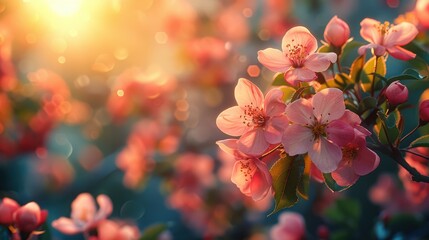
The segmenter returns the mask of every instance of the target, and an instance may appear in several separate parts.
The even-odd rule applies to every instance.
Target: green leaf
[[[325,180],[325,184],[331,191],[336,192],[340,192],[345,190],[349,188],[352,185],[348,186],[342,186],[338,185],[334,179],[332,178],[331,173],[324,173],[323,175]]]
[[[420,80],[424,79],[422,75],[421,77],[420,74],[416,71],[413,69],[406,69],[402,74],[388,79],[387,83],[388,85],[393,82],[399,80]]]
[[[356,41],[353,40],[345,44],[344,48],[343,46],[341,57],[340,55],[341,59],[341,60],[346,58],[350,53],[355,53],[357,48],[358,48],[363,45],[364,45],[364,43]]]
[[[350,75],[351,80],[356,83],[359,82],[360,78],[360,75],[364,65],[365,60],[364,55],[362,55],[360,56],[354,60],[351,66]]]
[[[285,102],[290,102],[290,100],[291,100],[293,96],[296,91],[294,88],[287,86],[280,86],[279,88],[283,93],[282,101],[283,100]]]
[[[307,86],[304,86],[306,87],[302,87],[296,90],[296,91],[293,95],[290,102],[293,102],[300,98],[303,93],[311,87]]]
[[[332,52],[332,51],[329,45],[322,45],[318,50],[319,53],[323,53]]]
[[[274,79],[272,83],[272,86],[286,86],[287,84],[286,80],[284,78],[284,73],[277,73],[274,77]]]
[[[273,180],[273,188],[275,192],[274,199],[275,197],[275,208],[269,215],[273,214],[284,208],[290,207],[294,205],[298,200],[297,191],[298,184],[301,179],[305,166],[302,154],[293,157],[286,155],[286,156],[276,161],[270,170]]]
[[[157,224],[150,226],[143,231],[139,240],[157,240],[162,233],[166,230],[167,230],[167,226],[164,224]]]
[[[399,137],[401,132],[402,126],[401,127],[402,119],[400,113],[397,109],[395,111],[391,113],[387,116],[383,113],[379,111],[377,114],[379,118],[377,120],[376,125],[374,125],[374,129],[377,134],[379,139],[381,143],[386,144],[392,144],[396,146],[398,143]]]
[[[374,86],[377,86],[376,82],[380,81],[380,77],[376,77],[379,75],[383,77],[385,76],[386,72],[386,65],[384,57],[378,57],[374,56],[366,62],[360,74],[361,86],[363,90],[363,91],[367,92],[371,91],[372,83],[373,79],[375,79],[376,83],[374,83]],[[377,62],[376,69],[375,68],[376,58]]]
[[[412,67],[418,71],[421,78],[426,79],[428,78],[429,74],[428,66],[426,61],[422,58],[418,56],[417,56],[413,59],[408,61],[408,62]]]
[[[359,112],[365,112],[367,110],[376,108],[377,104],[377,102],[376,98],[368,96],[368,97],[363,98],[361,102],[359,104]]]
[[[304,170],[302,174],[301,179],[298,184],[297,192],[303,199],[308,200],[309,192],[310,181],[311,161],[308,155],[307,154],[304,158]]]
[[[429,147],[429,135],[425,135],[425,136],[420,137],[415,140],[414,141],[410,143],[409,148],[420,147]]]
[[[353,229],[357,227],[359,221],[361,208],[358,201],[354,199],[340,198],[335,201],[324,213],[325,217],[334,223],[340,225],[348,227],[349,229]]]

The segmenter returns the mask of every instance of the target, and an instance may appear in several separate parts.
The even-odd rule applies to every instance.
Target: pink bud
[[[324,37],[326,42],[336,47],[340,47],[344,45],[346,43],[350,36],[350,30],[348,24],[344,21],[336,16],[334,16],[329,22],[326,27],[324,33]]]
[[[429,0],[417,0],[415,9],[415,13],[420,25],[424,28],[427,29],[429,28]]]
[[[5,225],[11,225],[13,222],[13,215],[15,211],[19,209],[19,204],[15,201],[11,199],[6,197],[7,198],[3,198],[2,202],[0,204],[0,224]]]
[[[33,202],[30,202],[17,210],[14,215],[15,226],[22,232],[30,233],[36,230],[46,219],[47,215],[47,211],[41,211],[41,210],[37,203]]]
[[[408,90],[406,86],[402,84],[398,81],[395,81],[388,86],[385,92],[385,96],[386,96],[388,100],[391,105],[396,106],[407,101],[408,97]]]
[[[422,121],[429,122],[429,99],[428,99],[421,102],[419,108],[419,116]]]

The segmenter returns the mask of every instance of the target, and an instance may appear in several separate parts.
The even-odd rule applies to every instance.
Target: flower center
[[[359,148],[358,146],[351,144],[347,144],[346,146],[342,147],[342,152],[343,158],[349,166],[349,163],[350,165],[352,161],[355,157],[356,158]]]
[[[240,117],[243,121],[242,123],[249,127],[253,126],[256,127],[262,127],[264,126],[266,121],[266,117],[263,112],[263,109],[258,107],[253,106],[253,103],[249,104],[251,105],[246,105],[244,108],[244,115],[240,115]]]
[[[243,176],[245,181],[248,182],[253,175],[253,173],[255,166],[252,161],[247,161],[245,162],[241,161],[240,171]]]
[[[389,34],[390,31],[392,31],[392,29],[394,26],[394,24],[392,24],[387,21],[383,22],[385,23],[375,24],[374,25],[374,26],[380,33],[382,37],[382,41],[383,41],[383,37],[388,34]]]
[[[308,56],[307,47],[300,44],[293,43],[296,40],[292,39],[291,42],[292,40],[292,44],[287,44],[286,47],[286,55],[292,63],[293,67],[298,68],[302,67],[305,59]]]
[[[317,121],[316,121],[312,127],[311,125],[311,129],[314,136],[314,139],[317,139],[322,136],[326,136],[326,130],[327,124],[323,124]]]

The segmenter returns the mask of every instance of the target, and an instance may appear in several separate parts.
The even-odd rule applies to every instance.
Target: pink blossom
[[[305,223],[304,219],[300,214],[291,212],[283,212],[279,217],[279,222],[271,228],[270,232],[270,236],[272,240],[300,240],[305,239]]]
[[[238,150],[238,141],[234,139],[226,139],[228,140],[218,141],[217,143],[221,149],[230,154],[234,156],[236,160],[234,164],[232,169],[231,180],[240,190],[244,195],[252,197],[256,201],[264,199],[271,191],[272,184],[272,180],[271,175],[266,164],[260,160],[254,157],[247,155],[243,153]]]
[[[282,100],[283,92],[279,89],[275,88],[268,92],[265,99],[260,89],[247,79],[240,78],[235,89],[235,97],[238,105],[224,110],[217,118],[216,123],[219,129],[225,133],[232,136],[241,136],[238,142],[238,149],[242,152],[252,155],[260,155],[272,144],[277,144],[281,142],[282,133],[288,122],[284,112],[286,106]]]
[[[408,100],[408,88],[404,85],[399,82],[400,81],[396,81],[392,83],[386,88],[385,95],[387,99],[391,105],[396,106],[405,102]]]
[[[282,142],[286,152],[292,156],[300,154],[308,153],[312,161],[316,166],[320,170],[325,173],[334,171],[337,167],[342,158],[342,153],[340,145],[349,142],[354,136],[354,131],[352,127],[344,121],[338,120],[345,114],[345,107],[342,90],[332,88],[327,88],[315,94],[312,99],[299,99],[294,102],[289,104],[286,109],[286,114],[292,123],[285,131]]]
[[[334,16],[329,22],[326,27],[324,33],[324,38],[326,42],[333,46],[337,47],[341,47],[349,40],[350,36],[350,30],[348,24],[344,21],[336,16]]]
[[[363,38],[370,43],[359,48],[359,54],[363,55],[367,49],[373,49],[376,56],[383,56],[387,52],[395,58],[402,60],[409,60],[414,58],[415,54],[401,47],[402,46],[407,44],[413,40],[418,33],[417,28],[412,24],[407,22],[403,22],[397,25],[390,24],[389,22],[380,23],[380,22],[370,18],[366,18],[360,22],[361,28],[360,33]]]
[[[429,0],[417,0],[414,12],[418,20],[420,25],[425,29],[428,29],[429,27]]]
[[[93,197],[88,193],[80,193],[76,198],[71,205],[72,210],[71,213],[71,218],[60,217],[59,219],[53,221],[52,224],[53,227],[65,234],[76,234],[80,232],[85,232],[97,227],[100,222],[108,217],[111,213],[113,209],[112,203],[109,197],[103,194],[97,196],[97,202],[100,207],[97,212],[95,201]]]
[[[21,232],[27,233],[31,233],[36,230],[46,221],[47,215],[47,211],[45,210],[41,210],[38,204],[34,202],[31,202],[21,207],[15,212],[13,216],[14,222],[15,227]]]
[[[19,209],[19,207],[20,207],[18,203],[12,199],[6,197],[4,198],[3,198],[0,204],[0,224],[3,225],[9,225],[13,224],[13,215],[15,211]]]
[[[286,81],[295,86],[299,81],[308,82],[313,80],[317,77],[315,72],[321,72],[327,70],[331,63],[336,62],[338,56],[334,53],[314,53],[317,49],[317,39],[311,34],[307,28],[300,26],[288,30],[282,40],[282,51],[277,49],[269,48],[258,51],[258,58],[259,62],[272,71],[277,72],[285,72],[284,76]]]
[[[138,228],[135,226],[124,224],[109,220],[102,220],[98,225],[97,231],[98,233],[98,240],[136,240],[138,239],[140,234]]]
[[[421,121],[429,122],[429,99],[421,102],[419,106],[419,117]]]

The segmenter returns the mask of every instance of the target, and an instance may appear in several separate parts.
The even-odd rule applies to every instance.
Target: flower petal
[[[271,176],[266,165],[266,164],[259,160],[256,159],[253,161],[257,169],[251,179],[250,188],[252,198],[254,201],[258,201],[263,199],[270,191],[272,185],[272,181]]]
[[[254,156],[259,156],[269,147],[269,143],[267,142],[265,138],[264,131],[260,128],[256,128],[254,129],[253,129],[241,136],[237,143],[238,143],[238,150],[246,154]]]
[[[85,229],[82,227],[77,225],[72,219],[63,217],[61,217],[58,219],[53,221],[52,223],[52,227],[65,234],[71,235],[79,233],[84,231]]]
[[[384,37],[383,45],[387,48],[389,48],[395,46],[402,46],[409,43],[410,42],[417,36],[418,32],[417,28],[412,24],[408,22],[403,22],[397,25],[394,25]]]
[[[314,53],[317,49],[317,39],[312,35],[308,29],[302,26],[296,26],[298,27],[294,27],[287,31],[282,40],[282,49],[284,53],[288,53],[289,49],[299,45],[305,49],[305,52],[308,54]]]
[[[401,47],[397,46],[393,47],[391,47],[387,49],[388,53],[393,57],[400,60],[407,61],[415,58],[416,54]]]
[[[251,179],[257,169],[255,164],[252,162],[255,160],[240,160],[235,162],[232,170],[231,181],[239,188],[242,193],[248,196],[250,196],[251,195],[251,191],[250,187]]]
[[[335,63],[337,60],[337,56],[334,52],[330,52],[328,53],[314,53],[309,56],[308,57],[304,62],[304,66],[314,72],[320,72],[324,71],[328,69],[331,63]]]
[[[263,107],[264,97],[260,89],[254,84],[250,81],[244,78],[240,78],[235,88],[235,98],[239,106],[243,108],[247,105],[252,105],[255,107],[259,107],[259,108]]]
[[[274,72],[286,72],[290,67],[292,65],[290,61],[283,52],[277,49],[272,48],[268,48],[263,50],[258,51],[258,56],[257,58],[260,63],[269,69]]]
[[[312,100],[313,110],[314,115],[317,119],[323,123],[328,123],[341,117],[342,117],[345,111],[345,106],[343,94],[341,90],[334,88],[327,88],[322,90],[314,95]]]
[[[317,140],[315,140],[313,145],[309,149],[308,153],[311,159],[316,166],[320,171],[324,173],[328,173],[333,171],[337,169],[338,165],[342,158],[342,152],[340,147],[322,137]]]
[[[361,176],[365,175],[373,171],[379,165],[380,159],[378,155],[376,153],[364,146],[361,146],[359,150],[355,159],[352,161],[352,165],[355,173]]]
[[[102,194],[97,196],[97,203],[98,203],[100,208],[99,209],[97,212],[95,217],[95,221],[99,221],[100,220],[105,219],[112,213],[113,209],[113,205],[110,198],[106,195]]]
[[[361,25],[360,35],[367,41],[371,43],[377,44],[381,44],[382,40],[382,36],[379,30],[378,29],[379,24],[380,26],[380,22],[370,18],[366,18],[361,21],[360,25]]]
[[[285,114],[281,116],[275,117],[270,118],[266,123],[266,125],[264,128],[265,139],[271,144],[276,144],[280,143],[283,135],[284,129],[289,125],[289,121]]]
[[[284,76],[285,80],[292,85],[295,86],[300,82],[309,82],[314,80],[317,76],[314,71],[312,71],[306,68],[292,68],[286,72]]]
[[[353,141],[355,136],[354,133],[354,128],[352,127],[347,123],[343,121],[337,120],[335,120],[328,124],[328,125],[326,129],[327,134],[327,138],[339,146],[343,146]]]
[[[236,106],[229,108],[220,113],[216,120],[216,124],[219,129],[226,134],[230,135],[231,136],[240,136],[246,132],[250,130],[250,127],[243,123],[243,119],[239,116],[243,116],[244,114],[243,110],[239,106]]]
[[[332,173],[331,175],[338,185],[343,186],[349,186],[353,184],[359,179],[359,175],[358,175],[354,172],[352,167],[349,165],[343,165],[339,167],[338,168],[338,169],[333,172]]]
[[[386,50],[386,48],[381,45],[377,44],[367,44],[362,46],[358,49],[358,53],[361,55],[365,54],[365,52],[369,49],[374,49],[374,54],[377,56],[383,56],[385,54]]]
[[[73,220],[82,221],[81,216],[85,216],[85,218],[89,221],[93,219],[96,211],[96,207],[94,198],[88,193],[80,193],[72,203],[71,206],[71,217]]]
[[[288,118],[291,122],[303,125],[309,125],[313,123],[314,118],[313,111],[311,103],[311,101],[306,99],[301,98],[287,105],[285,113]]]
[[[312,131],[308,128],[295,124],[291,124],[285,131],[282,139],[282,143],[285,149],[285,152],[292,156],[299,154],[307,153],[313,143],[313,135]]]
[[[231,155],[234,156],[235,152],[236,150],[237,152],[237,139],[224,139],[226,140],[221,140],[216,142],[216,143],[219,147],[222,150],[226,153]]]
[[[283,95],[283,93],[279,88],[275,88],[270,90],[267,94],[265,98],[264,104],[265,114],[268,116],[277,116],[282,114],[285,112],[286,106],[282,99]]]

